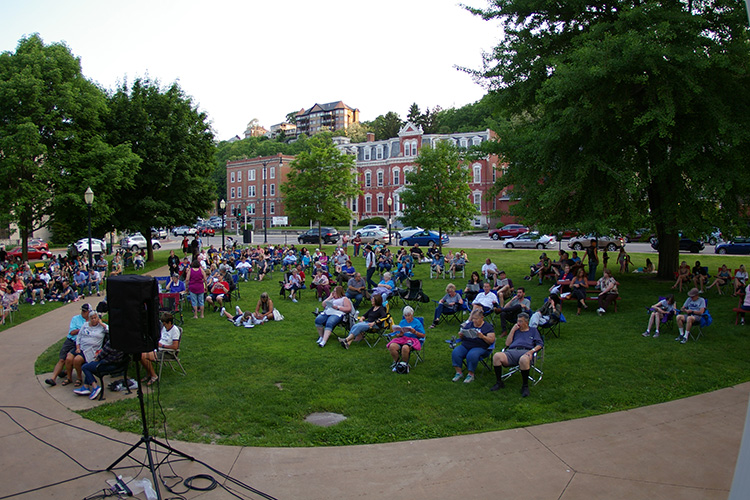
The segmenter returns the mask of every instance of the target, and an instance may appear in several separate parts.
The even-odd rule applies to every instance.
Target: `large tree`
[[[478,210],[472,202],[470,186],[471,174],[468,168],[463,164],[461,152],[450,141],[438,141],[434,147],[423,147],[415,161],[417,168],[405,175],[406,184],[400,198],[404,206],[402,219],[408,220],[410,224],[438,230],[441,242],[443,232],[467,229]]]
[[[116,195],[121,188],[130,186],[139,161],[126,145],[113,146],[108,143],[104,125],[107,108],[106,93],[83,76],[79,59],[62,42],[45,45],[39,34],[20,40],[15,53],[5,52],[0,57],[0,201],[4,209],[2,219],[4,223],[14,222],[18,226],[25,256],[28,236],[44,226],[53,226],[59,241],[85,236],[87,226],[87,209],[82,195],[89,185],[95,193],[91,224],[97,232],[108,227]]]
[[[284,199],[285,209],[296,223],[318,222],[318,228],[322,224],[330,224],[351,220],[350,200],[362,194],[357,179],[354,157],[344,153],[333,144],[330,133],[322,132],[308,139],[310,150],[299,153],[291,163],[287,181],[280,186]]]
[[[649,219],[659,238],[659,276],[670,279],[678,261],[678,230],[698,234],[713,225],[732,231],[747,214],[746,198],[750,181],[750,171],[746,167],[750,144],[749,49],[744,6],[739,0],[679,1],[638,0],[615,2],[551,2],[547,0],[494,0],[486,10],[471,9],[486,19],[499,20],[505,36],[476,75],[488,80],[503,120],[496,149],[509,164],[501,186],[512,186],[512,196],[520,199],[515,211],[528,222],[544,228],[576,227],[601,233],[626,229]]]
[[[108,126],[112,138],[118,142],[127,142],[143,162],[133,187],[122,194],[116,215],[116,224],[119,229],[139,230],[148,240],[151,226],[169,226],[192,223],[207,212],[215,200],[215,185],[211,179],[215,147],[213,135],[206,114],[197,109],[176,83],[164,88],[147,79],[136,79],[131,86],[125,82],[110,98],[111,115]],[[152,261],[153,255],[149,244],[148,259]]]
[[[391,138],[396,137],[403,123],[398,114],[392,111],[390,111],[384,115],[380,115],[369,124],[375,135],[375,140],[385,140]]]

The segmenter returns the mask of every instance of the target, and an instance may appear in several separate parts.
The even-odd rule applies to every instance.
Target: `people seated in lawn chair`
[[[739,307],[740,310],[750,312],[750,284],[745,289],[744,297]],[[745,323],[745,313],[743,312],[739,314],[741,314],[741,324],[744,325]]]
[[[449,283],[446,287],[445,291],[446,291],[445,295],[439,300],[436,307],[433,321],[429,328],[435,328],[438,324],[441,315],[447,312],[456,312],[464,305],[464,301],[461,295],[457,293],[455,285],[453,283]]]
[[[607,309],[611,304],[613,302],[617,300],[619,295],[617,281],[613,278],[611,270],[604,268],[603,275],[598,282],[598,288],[600,291],[598,297],[598,307],[597,311],[600,316],[606,313]]]
[[[674,294],[670,294],[649,308],[650,313],[649,320],[646,331],[641,335],[644,337],[649,337],[652,325],[655,325],[655,332],[653,336],[655,338],[660,337],[659,326],[663,322],[664,318],[671,314],[674,314],[676,310]]]
[[[465,268],[466,262],[464,255],[461,251],[455,253],[449,261],[448,261],[450,266],[449,269],[449,274],[451,279],[455,279],[456,272],[460,272]]]
[[[682,261],[678,269],[676,282],[672,287],[673,290],[679,286],[679,290],[681,293],[683,284],[687,285],[691,278],[690,268],[686,261]]]
[[[500,307],[503,307],[506,300],[514,294],[513,285],[512,281],[508,279],[504,270],[500,270],[497,275],[495,282],[494,290],[498,297],[500,303]]]
[[[335,326],[343,320],[345,316],[351,312],[353,308],[350,300],[344,294],[343,287],[337,285],[328,297],[323,302],[324,310],[316,316],[315,323],[318,333],[318,338],[317,342],[320,347],[324,347],[330,337]]]
[[[493,284],[499,271],[496,265],[492,262],[490,258],[487,258],[485,262],[482,266],[482,274],[485,280]]]
[[[424,253],[420,247],[418,243],[414,243],[413,247],[409,249],[409,254],[412,258],[415,265],[421,263],[424,259]]]
[[[461,342],[453,348],[451,356],[455,374],[452,379],[453,383],[459,381],[463,376],[462,367],[465,359],[467,366],[467,375],[463,383],[469,383],[474,380],[476,368],[481,358],[485,357],[489,355],[489,349],[495,342],[495,334],[493,324],[484,321],[484,315],[481,309],[474,309],[471,313],[468,321],[462,325],[459,331],[459,335]]]
[[[381,273],[387,272],[391,270],[393,266],[393,260],[391,252],[389,249],[385,249],[378,254],[377,261],[378,272]]]
[[[445,267],[445,259],[443,255],[440,251],[437,251],[432,259],[431,267],[433,272],[439,277],[441,276],[444,271]]]
[[[675,340],[685,344],[689,338],[690,332],[694,324],[700,324],[703,315],[706,311],[706,303],[705,299],[701,297],[697,288],[693,288],[688,293],[688,297],[676,318],[679,334]]]
[[[734,281],[734,285],[735,289],[734,296],[741,295],[744,288],[748,279],[748,274],[743,263],[743,265],[740,265],[739,270],[735,274]]]
[[[311,289],[315,290],[319,301],[321,301],[329,295],[330,291],[330,282],[326,272],[323,271],[322,268],[317,268],[315,272],[311,285]]]
[[[348,349],[353,341],[361,341],[365,332],[382,326],[382,322],[388,315],[386,309],[382,304],[382,295],[373,295],[371,298],[371,307],[363,315],[358,318],[358,322],[351,328],[348,336],[340,341],[343,348]]]
[[[515,323],[520,312],[530,313],[531,311],[530,299],[525,296],[525,287],[519,287],[516,291],[516,295],[501,309],[498,312],[500,316],[501,324],[501,335],[504,336],[507,331],[509,323]]]
[[[355,308],[357,308],[362,301],[367,295],[367,289],[365,280],[359,272],[355,272],[353,276],[348,280],[346,290],[346,296],[352,301]],[[382,296],[381,301],[382,303]]]
[[[179,293],[182,298],[186,293],[186,287],[185,282],[180,280],[177,273],[172,273],[166,289],[168,293]]]
[[[256,263],[257,273],[257,280],[261,282],[270,269],[270,264],[264,252],[261,252],[258,259]]]
[[[381,280],[376,287],[372,290],[372,294],[377,294],[382,295],[383,301],[385,303],[393,292],[396,287],[396,285],[392,278],[391,272],[385,272]]]
[[[214,312],[218,311],[222,306],[223,308],[225,296],[230,293],[230,286],[225,277],[221,276],[219,277],[215,277],[210,285],[209,292],[205,299],[205,301],[209,306],[214,305]]]
[[[701,265],[700,261],[696,261],[695,265],[692,270],[693,279],[693,283],[695,287],[699,289],[700,293],[703,293],[704,291],[705,284],[708,279],[708,273],[706,268]]]
[[[731,274],[725,263],[720,269],[716,277],[712,283],[705,289],[709,291],[712,287],[716,287],[719,295],[722,295],[722,287],[726,285],[730,282],[731,278]]]
[[[542,253],[540,257],[540,266],[538,270],[539,281],[539,285],[542,285],[545,277],[553,277],[557,282],[558,272],[552,265],[551,258],[547,257],[546,253]]]
[[[388,343],[387,347],[393,359],[392,371],[396,371],[396,366],[400,360],[408,364],[411,350],[421,350],[422,346],[420,339],[424,339],[426,335],[422,322],[415,318],[413,308],[406,305],[403,309],[403,318],[398,325],[395,325],[391,328],[395,335]]]
[[[529,321],[529,326],[533,328],[537,328],[540,326],[550,326],[559,322],[562,311],[562,303],[559,294],[551,293],[541,308],[534,312]]]
[[[473,303],[474,299],[476,298],[477,294],[481,292],[483,287],[483,283],[481,278],[479,272],[473,271],[467,284],[464,290],[464,297],[469,303]]]
[[[340,268],[339,273],[337,277],[338,284],[342,286],[346,287],[349,280],[354,275],[356,271],[350,259],[347,258],[345,262]]]
[[[529,315],[524,312],[518,314],[516,323],[510,331],[506,339],[506,349],[502,352],[495,353],[493,357],[493,365],[496,376],[496,383],[489,390],[494,391],[505,387],[502,378],[502,371],[503,367],[519,366],[522,379],[521,395],[526,398],[530,393],[528,383],[532,359],[534,354],[543,348],[544,342],[537,329],[529,327]]]
[[[485,315],[490,314],[499,304],[499,300],[496,294],[492,290],[490,282],[487,281],[483,283],[483,291],[477,294],[472,303],[473,308],[481,308]]]
[[[88,277],[86,273],[82,269],[78,269],[75,273],[74,278],[73,278],[76,290],[79,295],[84,295],[88,281]]]
[[[412,269],[413,267],[413,258],[406,251],[402,251],[398,257],[397,268],[395,279],[398,283],[402,283],[406,280],[414,276]]]
[[[298,270],[295,268],[293,268],[291,274],[287,274],[286,278],[284,282],[280,282],[282,286],[280,290],[280,296],[285,297],[287,292],[289,293],[289,297],[293,302],[297,302],[296,296],[296,291],[302,289],[304,285],[303,279],[300,275]]]
[[[140,361],[146,370],[147,374],[143,381],[150,386],[159,379],[152,363],[157,361],[157,350],[165,349],[175,350],[179,349],[179,345],[181,333],[179,327],[175,325],[172,313],[163,313],[161,317],[161,323],[160,338],[158,342],[156,350],[142,353]]]
[[[571,270],[570,266],[567,263],[563,265],[562,271],[559,277],[558,282],[563,282],[566,284],[559,284],[559,293],[563,298],[567,292],[567,294],[571,293],[571,283],[575,277]]]

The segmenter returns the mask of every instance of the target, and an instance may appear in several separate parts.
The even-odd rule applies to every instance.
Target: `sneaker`
[[[683,338],[681,337],[683,336],[679,335],[673,340],[678,341],[679,341]]]
[[[391,370],[392,372],[396,372],[397,371],[396,364],[394,363]]]
[[[297,303],[298,302],[297,299],[293,298],[291,299],[293,303]]]
[[[598,308],[597,311],[598,315],[601,316],[606,312],[603,308]]]
[[[241,314],[241,311],[239,306],[236,306],[235,309],[236,314]]]
[[[320,345],[318,346],[322,348],[326,346],[325,342],[321,342],[317,345]]]
[[[660,335],[659,331],[656,331],[653,336],[653,338],[658,338]]]
[[[345,339],[341,339],[340,341],[342,348],[347,349],[349,349],[349,345],[346,341]]]
[[[524,398],[529,396],[530,395],[530,391],[528,386],[523,386],[521,389],[521,394]]]
[[[45,303],[45,301],[43,300],[40,302],[43,306]]]
[[[220,311],[220,315],[224,316],[226,311],[226,308],[224,307],[222,307]]]
[[[98,397],[101,392],[102,389],[101,386],[97,386],[91,393],[89,397],[90,400],[94,400]]]
[[[690,334],[687,334],[681,338],[680,343],[683,344],[687,343],[689,335]]]
[[[496,391],[505,387],[504,383],[501,379],[501,381],[497,382],[490,388],[490,391]]]
[[[463,374],[461,373],[456,373],[452,379],[453,382],[456,382],[460,380],[463,376]]]
[[[317,344],[320,344],[322,341],[322,337],[319,337],[316,341]]]
[[[32,306],[37,304],[33,301],[31,303]]]
[[[650,332],[648,330],[646,331],[641,335],[644,337],[648,337],[650,336]]]
[[[467,375],[463,382],[465,383],[469,383],[473,382],[474,378],[475,377],[469,374],[470,375]]]
[[[91,390],[85,387],[80,387],[78,388],[73,390],[74,393],[78,395],[85,396],[91,394]]]

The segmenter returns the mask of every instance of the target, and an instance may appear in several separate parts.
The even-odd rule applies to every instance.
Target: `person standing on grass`
[[[495,353],[493,357],[493,365],[496,376],[496,383],[489,390],[494,391],[505,387],[502,378],[502,371],[503,367],[519,366],[522,379],[521,396],[526,397],[530,395],[528,383],[531,364],[534,355],[544,347],[544,341],[536,328],[529,327],[529,315],[523,312],[518,315],[517,321],[506,338],[506,348],[504,352]]]
[[[376,257],[370,245],[367,245],[364,250],[364,255],[366,263],[366,282],[368,288],[374,288],[378,285],[371,279],[376,270]]]
[[[597,247],[597,242],[595,239],[591,239],[590,244],[587,248],[582,262],[588,260],[589,269],[588,276],[588,281],[596,281],[596,272],[599,261]]]
[[[205,275],[198,259],[194,259],[188,269],[185,281],[188,283],[188,291],[189,297],[194,313],[194,319],[198,319],[198,314],[202,319],[204,316],[204,304],[206,288],[205,283]]]

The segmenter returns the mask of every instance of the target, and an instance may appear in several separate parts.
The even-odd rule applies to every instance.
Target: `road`
[[[448,248],[459,248],[486,249],[504,248],[502,241],[495,241],[484,235],[451,236]],[[268,244],[274,244],[297,243],[296,236],[298,232],[285,232],[269,231],[268,236]],[[643,253],[658,254],[656,250],[652,249],[649,243],[631,243],[625,245],[629,253]],[[170,236],[167,240],[159,240],[163,249],[179,249],[182,238]],[[202,237],[203,245],[215,245],[218,249],[221,245],[221,233],[212,237]],[[263,232],[254,234],[253,244],[263,244]],[[242,242],[242,236],[229,231],[225,235],[225,239],[231,237],[238,241]],[[563,240],[561,244],[554,245],[554,250],[561,248],[570,251],[567,240]],[[701,254],[714,254],[714,246],[707,245]],[[686,252],[680,252],[685,255],[699,255]]]

